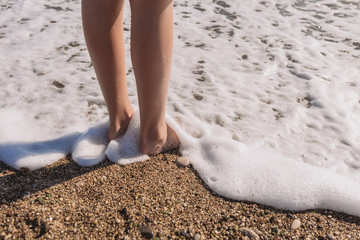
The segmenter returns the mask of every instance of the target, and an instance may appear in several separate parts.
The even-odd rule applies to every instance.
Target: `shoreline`
[[[46,239],[142,239],[146,236],[159,239],[250,239],[257,236],[261,239],[360,239],[360,217],[353,216],[328,210],[309,210],[297,212],[276,209],[256,203],[230,200],[213,193],[202,181],[192,167],[180,168],[175,163],[178,152],[154,155],[148,161],[122,166],[112,163],[107,160],[95,166],[86,168],[78,166],[68,156],[49,166],[32,172],[14,170],[0,162],[0,239],[31,239],[35,238]],[[294,229],[290,228],[296,218],[300,221],[300,227]],[[153,232],[148,235],[144,231],[149,229]]]

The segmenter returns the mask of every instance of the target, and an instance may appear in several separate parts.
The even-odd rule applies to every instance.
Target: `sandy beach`
[[[213,193],[204,185],[191,165],[187,167],[179,167],[175,162],[178,152],[161,154],[153,157],[148,161],[122,166],[105,161],[98,165],[88,168],[83,168],[74,163],[69,156],[48,167],[31,172],[24,169],[17,171],[0,162],[0,239],[152,239],[360,239],[360,218],[327,210],[313,210],[301,212],[284,211],[253,203],[225,199]]]

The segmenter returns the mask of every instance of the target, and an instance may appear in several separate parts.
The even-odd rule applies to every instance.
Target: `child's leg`
[[[167,97],[171,67],[171,63],[173,38],[173,4],[172,0],[130,0],[132,13],[131,36],[131,52],[134,71],[136,79],[139,103],[140,107],[141,128],[140,133],[140,152],[153,154],[170,147],[177,146],[180,144],[179,140],[176,134],[165,122],[165,114]]]
[[[123,35],[123,20],[124,0],[82,0],[82,15],[85,38],[95,71],[107,105],[110,121],[110,126],[108,136],[110,141],[126,131],[129,122],[134,110],[131,105],[128,95],[126,80],[125,55]]]

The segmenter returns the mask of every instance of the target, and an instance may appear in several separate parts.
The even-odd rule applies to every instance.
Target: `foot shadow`
[[[64,182],[85,174],[114,164],[107,160],[106,160],[99,164],[91,167],[81,167],[72,160],[70,154],[51,165],[37,170],[31,171],[25,167],[20,170],[13,169],[0,161],[0,205],[7,205],[12,202],[22,199],[32,194]]]

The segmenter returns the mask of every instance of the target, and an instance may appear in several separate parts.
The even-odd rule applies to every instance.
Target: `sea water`
[[[260,1],[214,0],[210,1],[175,1],[175,23],[173,65],[168,100],[167,121],[177,132],[182,142],[180,153],[190,158],[192,164],[206,184],[216,193],[232,199],[253,201],[283,209],[296,210],[324,208],[360,216],[360,77],[360,32],[359,25],[360,3],[356,1],[314,0],[310,1],[292,0],[268,0]],[[69,153],[73,154],[74,161],[84,166],[96,164],[106,157],[120,165],[148,159],[137,150],[139,119],[136,112],[126,134],[108,145],[106,141],[107,111],[84,41],[81,22],[80,1],[36,0],[2,0],[0,11],[0,160],[17,169],[24,167],[36,169],[52,163]],[[136,87],[130,59],[129,43],[130,13],[126,2],[124,21],[129,93],[131,102],[137,107]]]

